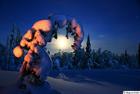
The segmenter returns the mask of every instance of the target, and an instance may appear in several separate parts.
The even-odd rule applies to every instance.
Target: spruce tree
[[[91,51],[91,45],[90,40],[90,36],[88,34],[86,45],[85,58],[84,66],[82,67],[87,68],[89,68],[89,70],[92,66]]]
[[[73,58],[72,65],[75,70],[76,69],[78,68],[78,64],[80,59],[79,57],[79,53],[80,49],[76,49],[75,51],[74,49],[73,56],[72,60]]]
[[[125,64],[128,65],[130,64],[128,64],[129,62],[129,56],[127,52],[127,50],[125,50],[124,56],[125,60]]]
[[[12,63],[16,63],[17,65],[17,60],[18,62],[17,57],[16,59],[13,55],[13,48],[18,45],[21,39],[21,36],[19,28],[14,24],[12,27],[12,30],[11,30],[7,39],[7,47],[8,51],[7,55],[8,53],[7,58],[7,64],[8,64],[7,68],[9,69],[9,64]]]
[[[91,45],[90,40],[90,36],[88,34],[86,45],[86,54],[88,58],[90,58],[91,50]]]

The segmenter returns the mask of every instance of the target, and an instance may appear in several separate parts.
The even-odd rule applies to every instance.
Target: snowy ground
[[[60,74],[58,71],[54,71],[50,73],[52,74],[48,77],[48,81],[51,87],[55,90],[55,94],[122,94],[122,91],[125,90],[140,90],[140,70],[95,70],[87,71],[89,70],[86,70],[82,71],[62,71]],[[17,79],[18,73],[16,72],[0,71],[0,94],[1,94],[1,91],[5,89],[7,87],[9,87],[15,84]]]

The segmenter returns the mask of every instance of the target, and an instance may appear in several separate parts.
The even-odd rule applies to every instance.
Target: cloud
[[[106,37],[104,36],[106,35],[101,34],[97,37],[102,38]]]

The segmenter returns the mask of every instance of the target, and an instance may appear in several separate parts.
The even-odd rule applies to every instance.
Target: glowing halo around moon
[[[67,39],[65,35],[58,35],[57,39],[54,39],[53,37],[51,44],[50,42],[48,46],[51,46],[49,47],[55,51],[59,51],[60,50],[66,52],[64,51],[69,52],[73,51],[72,47],[71,49],[71,45],[73,44],[73,37],[69,37],[69,39]]]
[[[57,39],[56,39],[54,43],[57,49],[64,50],[71,48],[72,43],[72,39],[71,38],[67,39],[65,36],[61,35],[59,35]]]

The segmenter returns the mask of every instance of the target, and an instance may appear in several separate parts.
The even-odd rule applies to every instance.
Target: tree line
[[[138,52],[134,55],[129,55],[126,49],[122,54],[116,54],[108,50],[103,50],[100,48],[97,50],[91,48],[90,37],[88,35],[85,48],[80,48],[76,50],[73,52],[66,52],[60,51],[50,56],[52,60],[53,64],[52,68],[55,70],[56,69],[94,69],[133,69],[140,68],[140,43],[138,46]],[[19,70],[21,63],[22,65],[23,58],[19,59],[14,57],[12,52],[14,47],[19,44],[20,41],[22,37],[20,30],[16,25],[13,25],[13,26],[7,38],[7,41],[6,46],[5,46],[0,43],[0,69],[5,70]]]
[[[61,51],[51,56],[53,63],[53,69],[133,69],[140,68],[140,45],[139,43],[138,49],[138,53],[135,55],[129,55],[126,49],[122,54],[118,54],[112,53],[113,52],[107,50],[103,50],[100,48],[97,50],[91,49],[90,36],[89,37],[88,35],[85,49],[83,48],[81,48],[73,52],[63,52]]]

